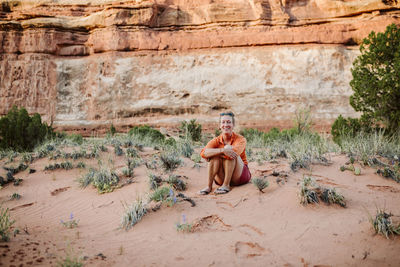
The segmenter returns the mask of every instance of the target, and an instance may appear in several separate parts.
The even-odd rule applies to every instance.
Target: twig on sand
[[[294,240],[298,240],[299,239],[312,227],[310,226],[306,228],[304,232],[303,230],[303,233]]]

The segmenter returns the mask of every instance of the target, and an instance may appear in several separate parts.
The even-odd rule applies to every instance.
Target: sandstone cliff
[[[94,129],[106,129],[112,123],[121,128],[144,123],[162,126],[173,126],[184,118],[198,118],[206,127],[215,128],[215,116],[221,110],[230,109],[237,113],[241,127],[269,128],[273,126],[286,127],[292,123],[293,112],[300,107],[311,108],[316,125],[325,129],[339,114],[357,116],[348,103],[351,63],[358,54],[358,44],[372,30],[382,32],[389,23],[400,24],[400,3],[396,0],[169,0],[130,1],[86,0],[2,0],[0,6],[0,114],[4,114],[14,104],[27,107],[30,112],[40,112],[47,121],[60,128],[90,133]]]

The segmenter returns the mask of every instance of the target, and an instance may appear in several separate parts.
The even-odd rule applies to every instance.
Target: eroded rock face
[[[216,122],[214,117],[222,110],[229,109],[235,112],[242,127],[255,127],[267,129],[274,126],[288,127],[292,124],[293,114],[298,108],[311,108],[316,126],[326,129],[338,115],[357,116],[347,101],[352,92],[349,86],[351,64],[358,53],[358,44],[371,30],[383,31],[390,22],[400,24],[400,2],[393,0],[340,1],[328,0],[213,0],[113,1],[102,0],[32,1],[3,0],[0,5],[0,114],[5,114],[13,104],[27,107],[29,112],[39,112],[49,122],[60,128],[89,133],[93,130],[106,129],[112,123],[122,129],[137,124],[147,123],[165,127],[174,126],[182,119],[198,118],[206,128],[214,129]]]

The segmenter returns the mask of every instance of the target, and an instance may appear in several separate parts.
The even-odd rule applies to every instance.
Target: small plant
[[[8,208],[3,208],[0,204],[0,233],[1,241],[5,242],[9,241],[9,237],[11,230],[12,225],[16,222],[15,221],[10,219],[9,210]]]
[[[170,175],[166,181],[169,185],[173,187],[175,190],[182,191],[186,190],[187,186],[187,184],[176,175]]]
[[[153,190],[157,189],[162,183],[162,178],[158,176],[153,174],[149,174],[149,180],[150,188]]]
[[[12,194],[10,198],[12,200],[19,200],[21,197],[21,195],[15,192],[15,193]]]
[[[109,130],[109,134],[112,136],[114,136],[116,132],[116,129],[112,123]]]
[[[187,158],[190,158],[194,151],[194,150],[189,140],[180,140],[177,144],[178,149],[180,152],[180,154]]]
[[[143,126],[136,126],[130,130],[128,134],[132,137],[132,135],[136,137],[140,140],[146,140],[146,139],[150,141],[150,143],[156,143],[161,144],[165,140],[165,136],[159,131],[150,127],[150,126],[145,125]]]
[[[114,147],[114,151],[117,156],[121,156],[123,155],[123,151],[121,147],[119,145],[115,145]]]
[[[397,182],[398,183],[400,183],[400,173],[398,169],[397,172],[395,168],[391,168],[388,166],[382,169],[378,169],[377,171],[377,174],[379,174],[384,177],[387,178],[391,179]]]
[[[12,174],[16,174],[27,169],[28,167],[28,165],[25,165],[25,164],[21,162],[17,167],[8,167],[4,166],[3,169],[4,169],[12,173]]]
[[[136,149],[131,147],[129,147],[128,149],[127,147],[126,153],[127,157],[132,157],[130,158],[138,157],[139,155]]]
[[[86,164],[83,162],[81,161],[77,163],[76,168],[82,168],[82,169],[86,168]]]
[[[125,230],[129,230],[131,228],[141,220],[143,216],[147,213],[147,209],[145,204],[143,203],[142,199],[139,198],[130,206],[126,208],[125,212],[122,219],[122,226]]]
[[[398,226],[394,226],[391,217],[393,216],[390,212],[389,214],[385,212],[385,211],[381,209],[377,209],[377,213],[374,219],[370,216],[370,221],[375,231],[375,233],[384,235],[388,240],[390,235],[400,235],[400,223]]]
[[[72,248],[68,253],[67,251],[66,257],[61,261],[57,262],[57,265],[60,267],[83,267],[84,265],[82,261],[82,260],[75,256],[72,256],[73,253]]]
[[[179,232],[190,233],[192,230],[192,224],[191,224],[187,222],[185,214],[182,214],[182,223],[177,223],[176,226],[176,230]]]
[[[80,179],[79,180],[80,186],[85,187],[89,185],[89,184],[93,184],[93,186],[97,188],[98,192],[101,193],[112,192],[117,185],[119,181],[119,178],[117,174],[113,171],[102,169],[100,170],[90,169],[88,173],[87,173]]]
[[[60,163],[50,164],[46,166],[45,166],[44,170],[52,170],[63,169],[68,170],[73,169],[73,166],[71,162],[67,161],[66,162],[62,162],[59,164]]]
[[[264,189],[268,187],[269,185],[269,184],[268,180],[261,178],[254,178],[252,179],[251,180],[251,181],[253,184],[260,192],[264,193],[263,190]]]
[[[157,188],[150,196],[150,200],[153,201],[157,202],[166,200],[170,194],[170,188],[168,187],[159,187],[161,188]]]
[[[337,204],[343,207],[346,207],[346,204],[345,199],[341,194],[337,193],[335,189],[332,189],[326,188],[324,189],[323,189],[321,194],[320,197],[322,201],[328,204]]]
[[[84,140],[83,139],[82,135],[80,134],[70,134],[72,135],[68,135],[67,138],[67,139],[71,140],[71,142],[78,145],[82,145]]]
[[[172,152],[165,152],[160,155],[160,159],[162,164],[162,167],[167,171],[171,172],[177,168],[183,163],[177,154],[178,153]]]
[[[73,213],[71,213],[68,221],[66,221],[60,220],[60,223],[65,227],[70,229],[78,227],[79,220],[74,219],[74,217]]]
[[[304,205],[306,205],[310,203],[319,203],[318,196],[315,190],[314,190],[309,187],[315,187],[315,181],[310,177],[304,177],[301,183],[300,198],[301,198],[300,203]]]

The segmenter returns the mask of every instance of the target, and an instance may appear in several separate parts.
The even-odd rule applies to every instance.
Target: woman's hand
[[[233,147],[230,145],[226,145],[223,150],[223,153],[224,155],[230,157],[228,158],[236,159],[238,155],[237,155],[235,151],[233,151]]]

